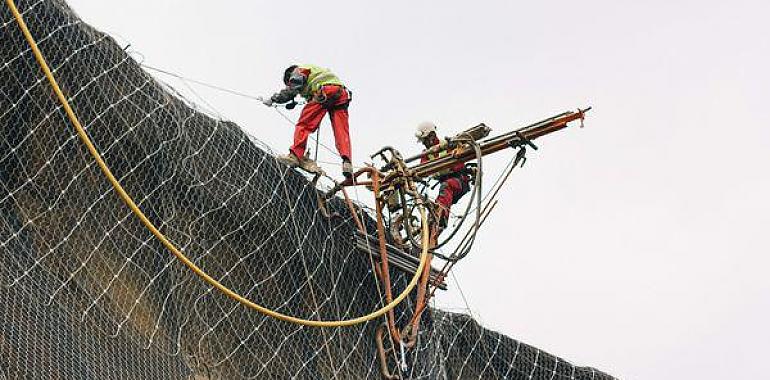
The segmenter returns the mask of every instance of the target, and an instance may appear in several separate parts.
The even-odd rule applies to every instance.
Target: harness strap
[[[316,94],[314,100],[330,112],[336,110],[347,109],[352,98],[352,92],[342,85],[331,84],[322,86]],[[337,87],[337,91],[328,97],[322,90],[325,86],[333,86]],[[339,105],[335,105],[342,96],[344,91],[346,91],[348,95],[348,100],[344,103]]]

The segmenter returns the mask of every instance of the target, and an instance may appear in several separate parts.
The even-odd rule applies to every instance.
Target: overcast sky
[[[410,153],[418,149],[412,134],[419,121],[434,120],[446,136],[483,121],[500,133],[562,111],[593,105],[584,129],[571,129],[543,138],[525,167],[502,193],[501,202],[479,236],[474,252],[454,271],[472,312],[484,325],[573,361],[628,379],[766,379],[770,337],[770,238],[769,110],[770,8],[767,1],[630,1],[362,2],[248,2],[69,0],[81,17],[142,54],[146,63],[243,92],[267,95],[280,88],[282,71],[291,62],[309,62],[332,68],[356,93],[350,111],[355,163],[387,143]],[[292,129],[277,113],[249,100],[197,87],[195,91],[225,118],[234,121],[282,154],[289,145]],[[448,308],[466,308],[456,282],[437,301]],[[513,153],[504,153],[485,160],[487,178],[494,178]],[[334,146],[327,120],[322,128],[322,142]],[[331,154],[321,150],[321,161],[337,161]],[[338,167],[327,166],[327,171],[337,175]],[[177,88],[184,83],[168,79]]]

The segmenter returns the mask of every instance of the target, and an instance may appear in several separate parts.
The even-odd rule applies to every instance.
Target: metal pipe
[[[372,179],[372,188],[375,198],[376,217],[377,231],[379,243],[381,271],[383,283],[385,289],[386,303],[392,302],[392,292],[390,279],[389,275],[388,258],[387,250],[385,246],[386,241],[382,213],[382,206],[380,198],[380,191],[379,172],[372,167],[368,167],[361,170],[367,169]],[[388,313],[387,319],[391,330],[391,337],[397,341],[400,341],[399,331],[395,326],[395,312],[391,309]]]
[[[358,215],[352,202],[344,188],[341,188],[344,196],[345,202],[352,216],[357,227],[362,234],[366,234],[365,229],[361,221],[358,217]]]
[[[527,140],[533,140],[544,135],[560,130],[566,127],[569,122],[576,120],[582,120],[585,114],[590,108],[587,109],[576,112],[566,112],[535,124],[531,127],[526,127],[510,133],[502,135],[480,143],[481,149],[483,155],[490,154],[509,147],[512,142],[521,140],[516,131]],[[426,177],[442,170],[449,169],[453,165],[459,162],[466,162],[472,159],[474,155],[471,149],[465,149],[451,156],[445,157],[419,164],[409,168],[410,172],[416,177]]]
[[[389,264],[391,264],[407,273],[414,273],[418,267],[415,264],[406,260],[407,256],[401,256],[395,255],[391,250],[388,257]],[[367,241],[363,239],[360,239],[355,242],[355,247],[363,252],[371,253],[375,258],[379,258],[379,255]],[[447,285],[439,280],[440,276],[440,272],[434,268],[431,268],[431,272],[430,276],[432,285],[437,286],[443,290],[447,290]]]

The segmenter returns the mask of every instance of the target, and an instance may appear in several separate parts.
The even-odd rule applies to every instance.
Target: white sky
[[[290,62],[309,62],[333,68],[356,93],[350,110],[355,162],[387,143],[412,153],[419,148],[412,137],[415,125],[422,120],[436,120],[445,136],[483,121],[500,133],[562,111],[593,105],[584,130],[572,129],[538,140],[541,147],[506,188],[473,253],[455,271],[474,314],[488,327],[571,360],[627,379],[766,379],[770,310],[770,243],[767,236],[770,223],[769,108],[770,27],[766,26],[770,5],[765,1],[637,1],[353,2],[248,2],[69,0],[84,20],[126,42],[145,56],[145,63],[248,93],[267,95],[280,88],[282,71]],[[196,91],[221,113],[282,153],[288,145],[293,128],[274,112],[248,100],[196,87]],[[456,283],[438,299],[442,306],[464,308]],[[510,156],[501,155],[486,159],[488,178],[495,176]],[[321,141],[333,147],[332,133],[325,120]],[[321,161],[334,158],[321,150]]]

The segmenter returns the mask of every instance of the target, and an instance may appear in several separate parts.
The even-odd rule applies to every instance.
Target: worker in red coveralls
[[[286,88],[262,101],[266,105],[290,103],[286,107],[290,109],[295,105],[294,98],[299,94],[307,100],[295,128],[293,145],[289,149],[289,154],[279,156],[278,160],[292,167],[298,166],[310,172],[321,172],[317,164],[305,156],[307,141],[310,134],[317,130],[325,114],[329,114],[331,121],[337,149],[342,159],[342,173],[347,178],[352,178],[351,148],[348,118],[348,107],[351,100],[351,92],[347,89],[339,78],[328,69],[312,65],[291,65],[285,70],[283,80]]]
[[[464,163],[459,162],[452,167],[434,174],[434,178],[440,182],[440,190],[435,202],[439,208],[438,213],[439,233],[447,226],[450,213],[451,206],[459,201],[470,189],[471,176]],[[415,135],[420,142],[428,149],[438,145],[447,143],[446,139],[439,139],[437,135],[435,123],[429,122],[424,122],[419,124]],[[447,150],[441,150],[437,152],[425,154],[421,158],[422,163],[440,158],[448,154]]]

